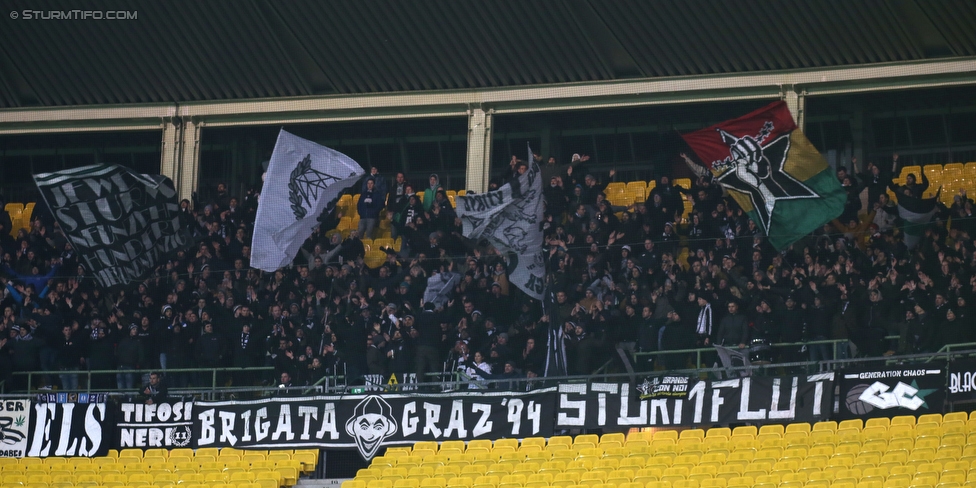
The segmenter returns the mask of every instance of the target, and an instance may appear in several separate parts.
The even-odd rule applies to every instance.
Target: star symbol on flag
[[[911,387],[917,390],[915,396],[919,399],[923,400],[922,406],[928,409],[928,405],[924,398],[938,390],[934,389],[921,389],[918,387],[917,380],[912,380]]]
[[[817,198],[821,196],[784,169],[790,149],[790,134],[786,133],[765,144],[767,130],[773,127],[768,121],[763,131],[758,137],[746,136],[739,138],[721,129],[717,129],[723,141],[730,149],[730,156],[721,161],[714,162],[712,166],[722,172],[717,177],[718,182],[725,188],[745,194],[749,198],[758,217],[758,224],[768,236],[771,219],[777,201]]]

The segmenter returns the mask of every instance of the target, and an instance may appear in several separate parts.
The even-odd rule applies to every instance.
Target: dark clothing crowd
[[[100,289],[41,201],[29,230],[0,237],[2,299],[0,303],[0,374],[13,389],[26,388],[26,378],[13,371],[42,371],[41,384],[76,390],[81,370],[115,370],[118,374],[93,376],[91,387],[139,390],[149,371],[161,371],[169,388],[210,385],[211,376],[165,372],[187,368],[228,368],[217,378],[222,385],[273,385],[286,372],[290,385],[311,385],[340,374],[351,384],[375,381],[439,381],[460,374],[471,387],[526,388],[521,378],[557,373],[587,375],[609,361],[614,370],[688,368],[690,354],[638,355],[643,360],[631,365],[634,355],[717,345],[747,349],[757,341],[771,344],[819,341],[803,351],[804,359],[925,352],[976,338],[969,314],[975,286],[972,201],[962,192],[950,207],[942,206],[914,249],[904,246],[898,211],[887,190],[902,198],[921,198],[926,189],[912,177],[902,186],[892,184],[891,170],[867,163],[863,173],[838,171],[838,178],[850,195],[842,215],[784,250],[773,250],[756,224],[708,175],[698,177],[688,189],[675,185],[667,175],[659,178],[645,200],[625,207],[611,205],[604,190],[616,174],[585,170],[588,157],[574,157],[570,164],[558,165],[552,157],[542,167],[546,205],[543,249],[548,271],[547,304],[530,298],[508,280],[511,261],[487,243],[464,238],[453,204],[436,174],[417,189],[400,173],[389,179],[374,169],[357,188],[360,229],[336,230],[348,206],[324,216],[292,265],[269,274],[249,267],[251,238],[260,188],[237,198],[223,185],[181,203],[183,225],[199,236],[192,248],[168,256],[146,280],[116,289]],[[383,246],[386,260],[372,268],[366,265],[367,246],[359,232],[374,235],[386,227],[399,242],[399,250]],[[459,273],[456,285],[438,300],[423,301],[428,281],[442,273]],[[492,190],[517,177],[524,162],[513,157],[510,166],[490,181]],[[846,340],[840,352],[828,350],[825,340]],[[559,350],[567,371],[552,369]]]

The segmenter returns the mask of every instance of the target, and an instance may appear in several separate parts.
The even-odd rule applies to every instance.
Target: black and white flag
[[[161,258],[170,252],[185,248],[191,244],[191,235],[180,225],[179,208],[176,193],[171,181],[164,176],[139,174],[117,165],[94,165],[57,172],[33,175],[41,194],[67,238],[78,251],[81,264],[105,287],[123,285],[142,279],[161,262]]]
[[[252,243],[252,267],[268,271],[274,271],[291,263],[303,243],[312,233],[318,223],[317,219],[323,212],[331,211],[343,191],[354,185],[365,172],[358,163],[342,153],[291,134],[281,129],[270,162],[258,207]]]
[[[496,190],[482,194],[471,194],[456,197],[457,213],[463,224],[463,234],[470,239],[488,239],[490,243],[509,258],[509,280],[534,299],[541,299],[544,291],[545,267],[542,255],[543,234],[542,230],[543,212],[542,184],[539,167],[532,158],[530,149],[530,159],[526,169],[515,179]]]
[[[423,298],[425,303],[433,303],[439,308],[445,307],[453,294],[455,286],[461,281],[461,275],[452,271],[434,273],[428,280],[427,285]]]

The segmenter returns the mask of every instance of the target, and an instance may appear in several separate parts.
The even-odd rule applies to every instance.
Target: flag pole
[[[542,297],[542,311],[549,319],[549,325],[547,333],[547,352],[545,365],[542,373],[543,377],[554,376],[563,376],[567,374],[566,359],[562,339],[562,326],[554,321],[552,314],[554,306],[552,288],[551,258],[544,252],[545,246],[545,241],[543,241],[543,248],[539,252],[543,253],[544,266],[546,279]],[[530,167],[536,162],[530,145],[527,141],[528,163]],[[540,227],[544,225],[544,221],[539,223]]]

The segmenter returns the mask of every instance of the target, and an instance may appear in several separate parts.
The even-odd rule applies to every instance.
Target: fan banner
[[[342,153],[286,132],[281,129],[271,157],[264,185],[259,200],[252,242],[252,267],[271,272],[290,264],[297,254],[301,246],[319,224],[318,216],[332,211],[342,193],[356,183],[365,172],[359,164]]]
[[[267,449],[312,447],[357,449],[364,460],[371,460],[383,447],[412,445],[419,441],[435,441],[534,437],[551,437],[555,403],[554,390],[544,389],[527,393],[507,392],[456,392],[440,394],[397,394],[296,397],[277,397],[252,401],[196,402],[193,407],[194,448],[223,447]]]
[[[825,159],[796,125],[785,102],[778,101],[743,116],[682,136],[690,147],[713,174],[716,180],[733,198],[767,236],[770,243],[777,249],[783,249],[841,214],[846,200],[846,194]]]
[[[0,398],[0,458],[20,458],[25,456],[28,444],[28,437],[29,419],[31,411],[31,401],[28,399]]]
[[[192,435],[192,420],[193,402],[172,401],[155,404],[133,403],[117,403],[115,431],[115,445],[117,449],[140,448],[176,448],[191,447]]]
[[[163,176],[134,173],[119,165],[94,165],[57,172],[33,175],[41,195],[67,238],[78,252],[80,264],[105,288],[124,285],[142,280],[161,263],[164,256],[171,252],[186,248],[191,244],[192,237],[181,223],[177,194],[171,181]]]
[[[456,197],[457,206],[456,211],[462,223],[464,236],[475,240],[486,239],[508,258],[509,280],[525,293],[535,299],[542,299],[545,282],[545,264],[541,251],[543,240],[542,224],[544,203],[540,169],[533,159],[530,148],[528,164],[521,169],[518,176],[496,190],[481,194],[471,194]]]
[[[839,420],[878,417],[892,417],[902,415],[918,415],[943,412],[946,398],[946,374],[945,363],[928,363],[921,366],[913,366],[890,368],[847,370],[837,373],[840,377],[840,407]]]
[[[785,377],[747,377],[717,381],[690,381],[686,397],[640,398],[646,387],[654,387],[646,382],[637,388],[628,383],[561,384],[557,387],[558,397],[555,429],[623,429],[635,427],[670,426],[709,426],[717,424],[815,422],[827,419],[833,411],[833,372],[813,375]]]
[[[948,390],[947,394],[949,402],[962,401],[971,401],[976,400],[976,360],[970,359],[953,359],[949,364],[949,373]]]
[[[104,403],[87,404],[79,403],[34,403],[30,420],[28,457],[66,456],[91,457],[106,455],[109,447],[111,432],[111,417],[108,404]]]

